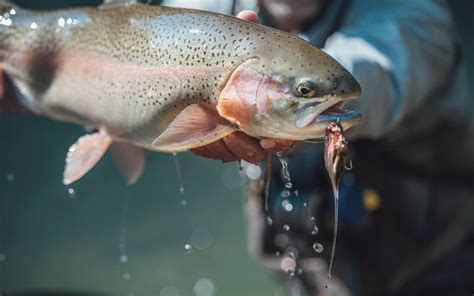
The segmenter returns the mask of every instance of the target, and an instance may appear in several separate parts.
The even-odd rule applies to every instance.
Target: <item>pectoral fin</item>
[[[119,169],[122,174],[127,180],[127,184],[131,185],[135,184],[142,174],[144,169],[145,161],[145,152],[143,148],[131,144],[120,142],[115,142],[112,146],[112,152],[116,163]]]
[[[216,141],[226,136],[235,131],[235,130],[228,121],[220,117],[217,113],[207,109],[197,104],[193,104],[185,108],[171,123],[168,127],[151,145],[160,151],[175,152],[184,151],[206,145]]]
[[[107,134],[100,132],[95,133],[83,136],[75,143],[69,149],[66,160],[66,165],[64,173],[63,184],[68,185],[78,180],[93,168],[104,155],[113,141]]]

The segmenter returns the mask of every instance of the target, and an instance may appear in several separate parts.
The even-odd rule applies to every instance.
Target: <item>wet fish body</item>
[[[246,22],[233,17],[203,11],[140,5],[105,5],[99,8],[86,8],[41,12],[27,11],[12,5],[0,4],[0,65],[13,82],[23,105],[38,114],[95,128],[101,131],[96,136],[83,138],[69,152],[68,163],[74,176],[66,179],[67,184],[79,178],[95,164],[113,143],[126,143],[136,147],[158,151],[175,152],[206,145],[239,129],[251,136],[300,140],[324,137],[326,125],[336,117],[349,118],[340,122],[346,129],[360,120],[360,115],[350,116],[339,108],[348,100],[356,98],[360,93],[360,87],[350,74],[328,55],[295,36],[256,24]],[[97,143],[103,146],[98,152],[92,152]]]

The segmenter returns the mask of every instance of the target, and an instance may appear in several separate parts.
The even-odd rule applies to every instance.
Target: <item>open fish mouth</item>
[[[341,109],[345,102],[339,102],[330,107],[322,112],[320,115],[315,118],[315,122],[319,123],[320,122],[359,122],[362,118],[361,114],[354,111]]]
[[[326,102],[322,103],[317,106],[306,106],[301,112],[301,116],[296,123],[296,127],[303,128],[313,123],[332,122],[357,122],[361,120],[362,116],[358,112],[341,109],[348,101],[340,101],[338,102]]]

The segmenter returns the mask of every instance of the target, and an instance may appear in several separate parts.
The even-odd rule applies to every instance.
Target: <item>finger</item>
[[[253,11],[249,10],[244,10],[237,15],[238,18],[251,22],[257,23],[261,23],[260,19],[257,14]]]
[[[273,139],[261,139],[260,142],[261,147],[266,150],[279,151],[285,151],[293,147],[295,143],[296,142],[291,140]]]
[[[227,147],[223,140],[219,140],[208,145],[192,149],[191,148],[191,152],[197,155],[208,158],[220,160],[224,162],[229,162],[239,160],[239,158],[230,151]]]
[[[264,159],[264,150],[260,146],[258,140],[248,136],[241,132],[234,132],[223,139],[226,145],[230,151],[239,158],[251,163],[257,163]]]

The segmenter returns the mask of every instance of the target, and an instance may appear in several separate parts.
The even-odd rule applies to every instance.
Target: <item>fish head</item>
[[[266,54],[258,55],[241,64],[232,74],[221,93],[217,107],[219,114],[223,117],[237,125],[240,129],[249,135],[260,138],[270,138],[294,140],[321,139],[325,137],[327,125],[331,122],[339,122],[345,131],[361,120],[361,115],[355,112],[343,110],[342,107],[349,101],[355,99],[361,95],[361,89],[354,77],[335,60],[326,53],[297,37],[289,35],[293,43],[290,52],[273,44],[273,49],[266,48]]]

